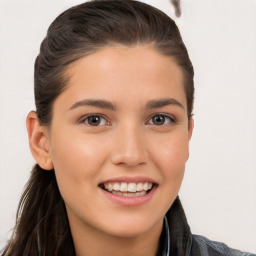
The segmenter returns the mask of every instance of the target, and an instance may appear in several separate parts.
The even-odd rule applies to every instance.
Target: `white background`
[[[196,99],[195,104],[195,129],[191,144],[191,153],[186,172],[185,178],[180,195],[193,233],[204,235],[211,239],[224,242],[232,247],[256,253],[256,92],[256,0],[183,0],[182,5],[183,13],[182,17],[176,20],[191,57],[195,70]],[[83,1],[75,0],[0,0],[0,248],[10,234],[9,230],[13,227],[17,205],[24,185],[34,162],[29,151],[25,126],[25,119],[28,112],[34,108],[33,95],[33,70],[34,60],[39,50],[39,46],[51,21],[60,13],[69,7]],[[146,1],[174,17],[174,11],[168,0],[154,1]]]

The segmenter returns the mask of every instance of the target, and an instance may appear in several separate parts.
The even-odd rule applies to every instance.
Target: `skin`
[[[36,113],[32,112],[28,115],[27,124],[31,150],[36,160],[41,167],[49,170],[54,168],[60,191],[65,203],[77,256],[130,255],[155,255],[157,251],[159,238],[161,233],[164,216],[176,197],[181,185],[187,160],[189,156],[189,141],[191,137],[193,128],[193,120],[188,121],[186,99],[183,87],[183,79],[182,72],[173,59],[162,55],[149,46],[138,46],[130,48],[119,46],[104,48],[71,64],[66,74],[70,77],[67,88],[55,101],[53,107],[53,119],[50,127],[43,127],[39,124]],[[137,178],[152,179],[157,185],[154,195],[146,203],[135,206],[130,206],[119,204],[108,199],[99,185],[107,180],[120,179]],[[88,105],[88,99],[109,101],[112,105],[112,109],[100,106]],[[88,122],[88,115],[95,115],[102,116],[99,123],[95,126]],[[161,115],[164,122],[160,124],[153,121],[153,117]],[[162,102],[166,98],[171,99],[157,106],[151,102]]]

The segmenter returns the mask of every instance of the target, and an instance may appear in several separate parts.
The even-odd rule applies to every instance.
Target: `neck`
[[[122,255],[123,256],[156,256],[158,249],[159,245],[159,241],[162,230],[163,222],[161,221],[150,230],[142,234],[131,237],[120,237],[107,234],[94,229],[91,227],[84,227],[84,225],[76,225],[70,223],[71,231],[76,252],[76,256],[106,256],[104,255],[118,256]]]

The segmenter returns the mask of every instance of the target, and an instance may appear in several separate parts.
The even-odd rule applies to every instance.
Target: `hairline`
[[[89,56],[102,50],[109,48],[123,48],[130,49],[138,47],[148,47],[160,54],[160,55],[171,58],[177,65],[180,69],[182,73],[182,81],[183,89],[185,94],[186,102],[186,109],[188,116],[188,120],[190,120],[190,116],[192,116],[192,112],[190,115],[188,112],[188,103],[185,82],[186,84],[185,73],[186,72],[184,69],[178,62],[177,57],[176,59],[174,55],[169,54],[165,54],[165,52],[161,50],[161,48],[157,43],[156,41],[152,40],[153,41],[145,42],[138,42],[131,44],[120,43],[118,42],[112,41],[108,42],[103,45],[97,45],[91,50],[85,53],[85,48],[80,47],[82,48],[77,49],[78,54],[72,54],[68,55],[67,59],[61,66],[59,75],[60,75],[63,82],[61,91],[55,99],[53,100],[51,110],[49,123],[45,124],[45,126],[51,126],[53,115],[53,107],[56,100],[66,89],[72,76],[72,72],[70,71],[73,64],[78,61],[85,57]]]

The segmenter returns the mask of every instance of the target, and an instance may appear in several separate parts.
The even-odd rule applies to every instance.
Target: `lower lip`
[[[145,204],[151,200],[155,193],[157,188],[156,184],[150,191],[150,192],[142,196],[129,197],[113,194],[102,189],[101,189],[103,193],[107,198],[113,202],[123,206],[134,206],[132,207],[139,206]]]

